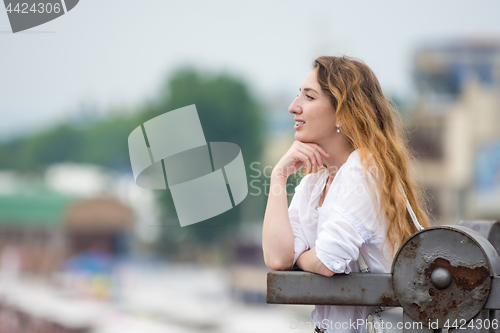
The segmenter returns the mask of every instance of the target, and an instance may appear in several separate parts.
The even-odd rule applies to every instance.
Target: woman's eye
[[[308,95],[305,96],[310,100],[313,100],[314,98]]]

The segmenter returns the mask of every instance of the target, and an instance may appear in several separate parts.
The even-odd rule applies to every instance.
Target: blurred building
[[[105,198],[81,199],[48,190],[33,190],[35,191],[0,195],[0,268],[4,270],[14,270],[38,274],[51,273],[61,268],[63,263],[71,258],[90,251],[99,252],[114,257],[126,254],[129,246],[129,235],[131,230],[133,215],[131,209],[114,198]]]
[[[128,241],[131,230],[133,215],[132,210],[114,198],[94,198],[77,201],[67,208],[63,229],[65,234],[67,255],[71,257],[77,255],[90,249],[95,248],[112,256],[120,256],[126,254],[128,250]]]
[[[38,191],[24,192],[0,195],[0,264],[2,274],[15,275],[19,272],[44,273],[56,270],[63,259],[61,251],[62,247],[62,224],[64,211],[74,198],[50,191]]]
[[[422,175],[420,181],[428,191],[431,201],[431,209],[434,216],[434,224],[454,224],[463,219],[500,219],[500,40],[474,40],[452,42],[422,47],[416,52],[414,62],[414,78],[417,86],[418,100],[412,113],[405,121],[410,133],[411,146],[419,157],[417,174]]]

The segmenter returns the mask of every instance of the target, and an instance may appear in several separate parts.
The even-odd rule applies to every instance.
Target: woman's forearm
[[[302,253],[297,260],[297,266],[304,271],[312,272],[315,273],[326,276],[331,276],[335,273],[330,270],[319,260],[317,256],[315,246],[309,250]]]
[[[294,253],[294,237],[290,223],[288,213],[288,206],[286,190],[286,176],[272,174],[269,193],[266,210],[264,218],[262,242],[265,263],[271,270],[285,270],[291,267],[293,263]]]

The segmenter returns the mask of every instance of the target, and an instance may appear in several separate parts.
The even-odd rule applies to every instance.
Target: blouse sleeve
[[[358,260],[360,248],[363,244],[371,244],[374,238],[379,236],[381,232],[380,225],[378,221],[378,205],[375,197],[371,189],[376,185],[371,181],[371,188],[363,174],[363,170],[360,165],[343,171],[342,175],[338,174],[339,178],[332,190],[332,194],[323,205],[327,212],[327,218],[319,230],[315,245],[318,259],[329,269],[335,273],[351,273],[350,262]]]
[[[306,181],[306,176],[295,189],[295,193],[291,201],[290,205],[288,209],[289,219],[294,237],[294,253],[293,266],[295,265],[298,258],[302,253],[309,249],[303,226],[300,222],[299,215],[299,204],[304,200],[307,195],[304,191],[306,187],[303,185]]]
[[[361,246],[365,241],[356,228],[343,216],[339,212],[332,210],[329,219],[322,225],[322,229],[319,233],[315,244],[316,248],[316,254],[319,260],[330,270],[335,273],[350,273],[350,265],[351,261],[356,261],[359,255],[359,250]]]

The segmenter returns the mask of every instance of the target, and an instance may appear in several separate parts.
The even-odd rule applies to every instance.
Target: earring
[[[339,125],[337,125],[337,133],[340,133]]]

